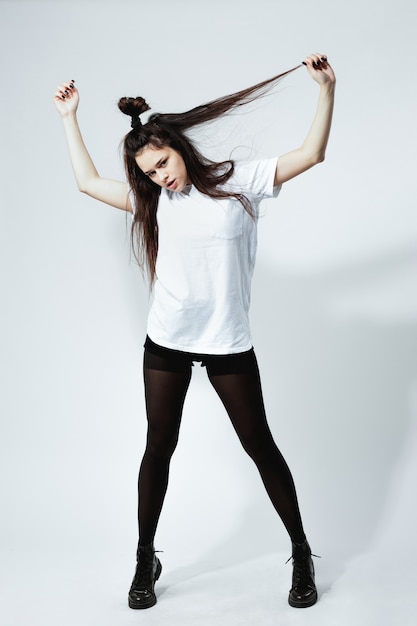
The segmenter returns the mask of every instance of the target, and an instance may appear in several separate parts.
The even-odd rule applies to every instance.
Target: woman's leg
[[[139,535],[136,570],[128,595],[129,606],[133,609],[146,609],[154,606],[157,600],[154,587],[161,573],[162,567],[156,555],[153,542],[167,488],[170,461],[177,443],[184,401],[191,377],[191,363],[164,358],[145,350],[144,363],[144,373],[145,393],[148,427],[147,442],[139,473],[138,487],[139,497],[138,511]]]
[[[274,441],[266,418],[258,367],[253,350],[245,359],[243,371],[236,373],[216,373],[216,368],[207,363],[208,374],[210,381],[224,405],[236,432],[245,450],[255,462],[272,503],[282,520],[293,542],[298,543],[305,541],[305,537],[292,475],[283,457]]]
[[[158,369],[152,369],[145,366],[144,371],[145,395],[148,425],[147,444],[140,468],[138,485],[139,499],[138,511],[139,533],[139,545],[146,545],[153,542],[168,483],[170,461],[177,444],[184,401],[191,377],[191,365],[184,371],[166,371]]]
[[[284,459],[273,440],[266,418],[256,358],[253,351],[235,360],[236,368],[225,372],[226,368],[213,362],[213,367],[207,361],[207,367],[209,378],[225,407],[245,450],[255,461],[269,496],[276,510],[280,516],[292,540],[292,558],[293,566],[292,585],[288,598],[290,605],[299,608],[312,606],[318,600],[314,577],[314,568],[309,545],[305,537],[294,484],[291,473]]]

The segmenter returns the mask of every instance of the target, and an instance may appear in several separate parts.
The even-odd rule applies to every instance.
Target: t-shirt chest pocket
[[[198,248],[232,244],[242,236],[244,219],[244,210],[238,202],[227,200],[214,201],[200,195],[197,200],[193,198],[181,199],[181,201],[168,204],[160,204],[158,211],[158,221],[160,229],[160,243],[187,248]]]
[[[195,216],[205,234],[206,238],[214,243],[224,241],[232,241],[238,238],[242,235],[243,227],[243,208],[235,202],[231,202],[227,200],[211,202],[205,211],[198,211],[198,215]]]

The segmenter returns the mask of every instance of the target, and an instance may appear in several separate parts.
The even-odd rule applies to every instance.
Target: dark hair
[[[203,156],[190,139],[186,136],[185,131],[193,127],[213,120],[266,94],[268,90],[282,78],[300,66],[266,80],[251,87],[227,96],[216,99],[183,113],[160,114],[156,113],[151,115],[146,123],[142,125],[139,116],[150,108],[143,98],[121,98],[118,103],[119,110],[132,118],[132,129],[125,137],[123,143],[123,154],[126,173],[129,185],[133,193],[135,209],[131,232],[132,247],[139,265],[147,268],[151,284],[155,277],[155,269],[158,245],[157,210],[161,187],[144,174],[137,164],[135,158],[146,146],[151,145],[157,148],[169,146],[181,154],[190,180],[197,190],[213,198],[220,199],[233,197],[240,201],[246,211],[252,215],[250,202],[243,194],[228,192],[222,188],[234,172],[234,160],[215,162]]]

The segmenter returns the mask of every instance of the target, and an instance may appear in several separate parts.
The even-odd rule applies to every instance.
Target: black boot
[[[291,606],[297,608],[305,608],[314,605],[317,601],[317,593],[314,575],[315,574],[310,547],[306,539],[302,544],[292,543],[292,560],[293,566],[292,587],[290,591],[288,601]]]
[[[160,575],[162,570],[160,560],[156,557],[153,543],[145,546],[139,546],[137,552],[137,563],[136,570],[129,593],[128,598],[129,607],[133,609],[144,609],[149,608],[155,605],[157,600],[154,590],[154,586]]]

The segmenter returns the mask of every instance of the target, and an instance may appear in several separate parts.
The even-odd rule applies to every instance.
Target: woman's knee
[[[260,432],[256,430],[240,435],[240,440],[245,451],[258,465],[266,459],[270,458],[271,454],[276,454],[277,448],[270,433]]]
[[[176,448],[178,441],[178,432],[172,433],[162,433],[156,432],[151,429],[148,432],[146,449],[146,453],[155,458],[169,460],[172,456]]]

